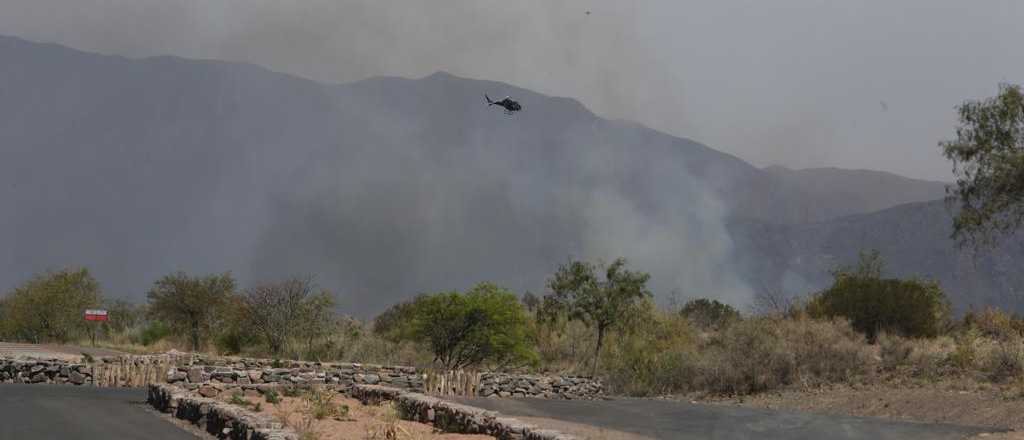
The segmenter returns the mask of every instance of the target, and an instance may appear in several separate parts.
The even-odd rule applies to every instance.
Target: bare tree
[[[307,299],[313,296],[316,287],[312,277],[294,277],[283,281],[261,284],[246,290],[242,297],[242,310],[245,321],[267,344],[272,354],[277,355],[281,353],[290,338],[299,334],[302,321],[306,314]]]

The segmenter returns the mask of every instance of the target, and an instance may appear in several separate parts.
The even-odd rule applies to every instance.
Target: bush
[[[988,355],[983,361],[983,368],[988,374],[990,379],[995,382],[1006,382],[1024,375],[1024,345],[1019,338],[1011,341],[999,341],[993,349],[989,351]]]
[[[968,312],[964,317],[962,321],[962,327],[965,329],[976,329],[983,336],[1003,341],[1007,341],[1020,337],[1024,334],[1024,320],[1016,316],[1012,316],[1000,310],[991,307],[987,307],[980,312]]]
[[[854,328],[866,335],[871,343],[875,342],[880,331],[895,333],[908,337],[935,337],[946,327],[950,314],[950,304],[937,283],[928,281],[891,279],[881,278],[881,262],[877,253],[862,254],[860,266],[856,270],[840,269],[833,272],[834,282],[832,286],[812,298],[807,306],[807,313],[814,318],[829,318],[842,317],[850,320]]]
[[[701,329],[721,329],[740,319],[740,313],[730,305],[722,303],[717,300],[711,300],[704,298],[688,301],[680,311],[680,314],[688,319]]]
[[[524,308],[515,295],[493,284],[481,283],[465,293],[451,292],[420,296],[390,313],[390,323],[379,327],[382,333],[393,340],[418,342],[429,346],[436,360],[443,368],[451,370],[488,364],[492,366],[507,367],[536,364],[538,357],[532,346],[533,336],[529,318]]]
[[[897,335],[893,335],[883,332],[877,336],[877,340],[880,350],[880,356],[882,360],[882,365],[885,370],[893,371],[909,365],[914,348],[910,341]]]
[[[145,346],[149,346],[168,337],[173,333],[173,329],[162,321],[156,320],[149,322],[143,329],[139,337],[139,342]]]
[[[662,395],[689,389],[696,370],[696,350],[695,333],[688,320],[677,314],[657,311],[652,311],[646,319],[638,323],[633,332],[617,334],[609,340],[608,348],[603,355],[602,363],[606,372],[604,380],[613,392],[634,396]]]
[[[791,385],[812,386],[828,383],[845,382],[869,372],[873,359],[861,336],[855,332],[846,321],[831,321],[791,320],[767,318],[753,318],[738,322],[713,338],[701,361],[698,387],[716,393],[740,395],[766,391]]]

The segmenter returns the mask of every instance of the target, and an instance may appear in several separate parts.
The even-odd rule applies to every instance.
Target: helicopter
[[[507,96],[501,100],[497,101],[492,100],[486,93],[485,98],[489,106],[496,105],[503,107],[506,115],[511,115],[515,112],[523,110],[522,109],[521,105],[517,102],[511,99],[511,97]]]

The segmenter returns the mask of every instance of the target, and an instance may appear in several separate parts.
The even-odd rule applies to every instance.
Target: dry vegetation
[[[455,434],[437,432],[429,425],[401,420],[391,405],[369,406],[331,390],[322,388],[314,388],[309,390],[286,390],[281,395],[269,394],[265,396],[236,394],[223,397],[224,401],[272,416],[297,432],[303,440],[351,440],[355,439],[376,440],[454,440],[491,439],[491,436]]]

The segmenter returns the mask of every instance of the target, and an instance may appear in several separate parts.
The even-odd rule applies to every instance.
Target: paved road
[[[111,440],[196,440],[195,436],[156,414],[146,410],[144,403],[147,393],[142,389],[79,387],[65,385],[19,384],[2,384],[0,388],[0,440],[42,439]]]
[[[702,405],[667,400],[631,399],[603,401],[570,401],[525,399],[456,398],[459,402],[500,412],[509,416],[541,417],[596,426],[607,429],[627,432],[658,439],[709,439],[732,440],[760,439],[769,440],[829,439],[934,440],[961,439],[990,430],[950,425],[907,423],[879,419],[808,414],[735,407]]]

